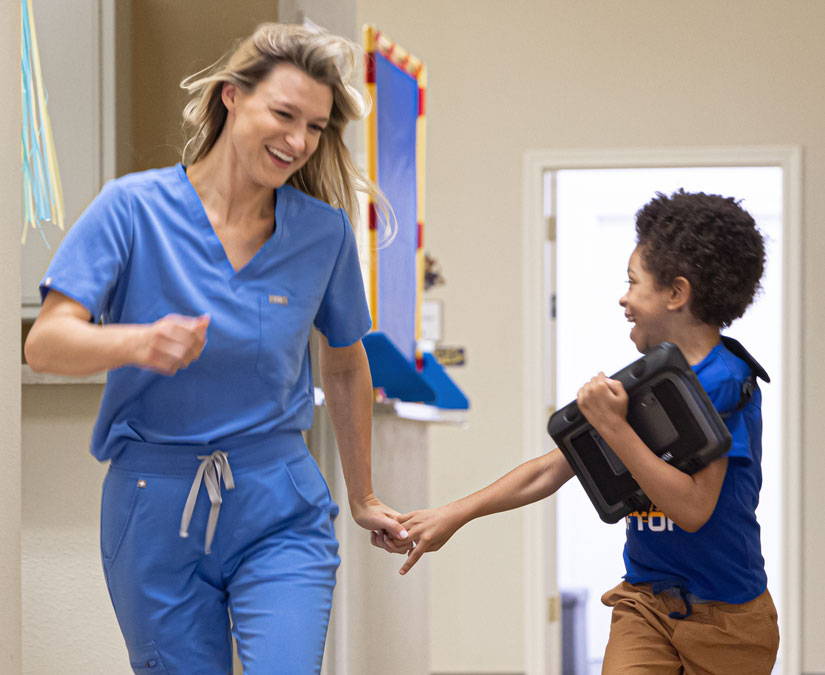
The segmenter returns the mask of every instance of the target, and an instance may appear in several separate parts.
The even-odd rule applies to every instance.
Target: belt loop
[[[205,483],[211,506],[206,529],[204,550],[206,554],[210,554],[222,501],[220,483],[222,478],[227,491],[235,488],[234,481],[228,459],[228,455],[225,451],[217,450],[209,455],[196,457],[201,460],[187,498],[182,514],[179,534],[183,538],[188,537],[188,529],[192,516],[201,484]]]

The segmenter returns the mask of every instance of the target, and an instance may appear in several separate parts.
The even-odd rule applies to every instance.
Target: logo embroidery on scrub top
[[[269,295],[268,298],[269,304],[288,305],[288,297],[283,295]]]

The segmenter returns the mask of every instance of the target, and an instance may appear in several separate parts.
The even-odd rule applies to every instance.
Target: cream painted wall
[[[539,148],[592,148],[798,144],[804,148],[804,317],[803,514],[791,514],[809,525],[803,536],[803,671],[825,671],[825,643],[819,638],[825,618],[825,531],[815,527],[825,507],[825,457],[813,441],[825,435],[825,418],[814,413],[825,405],[825,349],[821,340],[825,319],[818,292],[825,284],[825,231],[819,226],[825,217],[825,48],[820,31],[825,22],[825,4],[816,0],[766,2],[698,0],[688,3],[533,0],[418,0],[414,3],[358,0],[358,22],[373,22],[429,65],[426,249],[440,261],[448,284],[431,293],[445,302],[445,343],[467,346],[468,366],[450,371],[473,400],[469,430],[435,429],[431,433],[432,500],[439,503],[479,487],[521,461],[521,292],[521,168],[524,151]],[[522,514],[515,512],[473,523],[427,562],[432,571],[432,667],[435,672],[512,672],[522,668]]]
[[[277,20],[277,0],[243,0],[229,3],[224,0],[130,0],[131,10],[130,32],[131,50],[131,145],[128,165],[122,156],[120,165],[133,171],[173,164],[178,161],[185,139],[181,127],[181,113],[188,96],[178,85],[183,78],[212,64],[233,46],[233,42],[250,34],[259,23]]]
[[[98,547],[100,492],[105,466],[93,459],[88,452],[89,437],[102,389],[100,385],[28,385],[23,387],[23,446],[26,450],[23,470],[23,624],[24,672],[28,675],[104,672],[113,675],[131,673],[124,643],[119,631],[104,583]]]
[[[0,8],[0,89],[15,94],[7,97],[0,118],[0,201],[3,206],[3,217],[0,223],[0,235],[2,239],[3,263],[0,269],[0,371],[0,426],[3,430],[3,441],[0,447],[0,531],[2,537],[0,552],[0,672],[12,675],[21,671],[21,631],[20,554],[21,511],[20,374],[20,259],[19,236],[22,221],[20,163],[20,92],[19,49],[20,3],[16,0],[1,0]]]

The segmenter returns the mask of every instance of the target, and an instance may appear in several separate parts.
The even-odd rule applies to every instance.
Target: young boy
[[[745,384],[753,368],[723,345],[719,331],[744,313],[758,290],[765,259],[763,240],[752,218],[731,198],[680,191],[670,196],[659,194],[636,214],[637,245],[627,266],[629,288],[619,302],[632,326],[629,336],[641,353],[666,340],[678,345],[732,433],[730,452],[691,476],[660,460],[641,440],[626,421],[628,397],[621,383],[599,373],[580,389],[576,399],[583,414],[617,454],[653,503],[648,510],[627,516],[624,581],[603,595],[602,602],[614,609],[602,673],[667,673],[770,674],[779,644],[776,612],[767,585],[755,512],[761,485],[761,394],[757,386],[749,397]],[[482,490],[441,507],[408,513],[399,519],[416,543],[400,573],[405,574],[425,552],[441,548],[456,530],[474,518],[529,504],[553,493],[575,474],[559,449],[525,463]]]

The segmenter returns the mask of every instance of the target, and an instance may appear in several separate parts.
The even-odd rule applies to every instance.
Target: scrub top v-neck
[[[199,196],[188,178],[185,167],[177,164],[176,168],[184,175],[180,177],[183,187],[183,191],[189,211],[192,224],[201,229],[210,254],[215,266],[224,270],[227,280],[231,284],[237,284],[244,276],[254,276],[258,258],[266,258],[267,250],[278,245],[282,229],[277,226],[283,215],[278,206],[278,190],[275,191],[274,199],[275,205],[275,213],[273,233],[264,243],[250,260],[242,267],[236,270],[230,261],[223,245],[208,217]]]
[[[41,283],[42,296],[55,289],[85,306],[95,323],[150,323],[172,313],[189,316],[211,315],[206,346],[200,358],[171,377],[132,366],[110,370],[92,440],[92,453],[100,459],[115,457],[126,441],[178,444],[237,444],[275,432],[307,429],[312,422],[313,402],[308,340],[313,322],[334,348],[350,345],[362,337],[371,326],[354,237],[346,213],[285,184],[275,192],[275,231],[246,265],[235,271],[182,165],[132,174],[109,182],[68,233]]]

